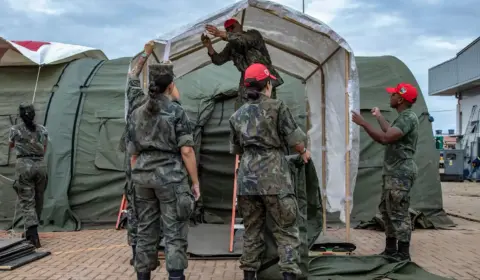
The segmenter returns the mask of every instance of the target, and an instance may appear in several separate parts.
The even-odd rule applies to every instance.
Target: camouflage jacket
[[[188,184],[188,174],[183,162],[180,150],[181,146],[194,146],[193,135],[189,120],[183,108],[177,103],[172,101],[164,95],[160,95],[157,100],[160,111],[152,116],[146,109],[146,102],[132,112],[128,125],[127,142],[128,143],[127,150],[128,154],[137,155],[137,159],[136,163],[132,168],[132,181],[138,184],[145,185],[159,185],[163,186],[171,184]]]
[[[238,195],[270,195],[293,194],[294,189],[289,167],[284,150],[285,144],[291,147],[302,142],[306,143],[306,135],[296,123],[289,109],[281,100],[277,100],[261,95],[258,100],[250,100],[236,111],[229,120],[231,129],[230,140],[230,153],[235,154],[242,154],[237,179]]]
[[[227,44],[223,50],[219,53],[214,53],[211,57],[212,63],[216,65],[222,65],[231,60],[241,73],[239,90],[241,95],[244,93],[243,78],[245,70],[253,63],[260,63],[266,65],[271,74],[275,76],[277,80],[272,82],[274,87],[281,86],[284,82],[283,80],[273,66],[269,53],[263,38],[260,32],[254,29],[249,30],[241,33],[233,33],[227,32]]]
[[[387,176],[400,177],[406,177],[410,179],[415,179],[417,172],[417,166],[414,159],[418,136],[418,129],[419,123],[417,115],[410,109],[406,109],[400,113],[398,117],[394,120],[391,126],[402,131],[403,135],[399,140],[386,146],[384,159],[383,174]]]
[[[44,157],[44,147],[48,141],[48,132],[46,128],[42,125],[36,124],[36,131],[32,132],[28,130],[24,123],[20,123],[11,127],[9,133],[9,141],[15,144],[15,149],[17,157],[22,156],[33,156]]]

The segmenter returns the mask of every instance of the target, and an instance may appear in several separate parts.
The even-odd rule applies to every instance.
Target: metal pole
[[[302,13],[305,13],[305,0],[302,0]]]

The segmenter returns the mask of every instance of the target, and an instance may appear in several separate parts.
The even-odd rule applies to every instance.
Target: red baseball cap
[[[235,23],[239,23],[238,22],[236,19],[232,18],[227,20],[226,20],[224,24],[224,28],[226,29]]]
[[[398,94],[403,98],[410,103],[414,103],[415,102],[418,95],[417,89],[413,86],[411,84],[405,83],[399,83],[396,87],[392,87],[386,88],[386,90],[389,94],[393,94],[397,93]]]
[[[258,63],[255,63],[251,65],[245,70],[244,78],[244,82],[245,86],[249,86],[252,81],[253,80],[257,81],[261,81],[267,78],[270,78],[275,80],[278,79],[274,76],[270,74],[270,72],[266,66],[262,64]]]

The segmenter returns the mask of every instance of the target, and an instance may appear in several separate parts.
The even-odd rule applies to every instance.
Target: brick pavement
[[[458,215],[473,219],[480,221],[480,183],[476,183],[470,182],[465,181],[464,183],[456,183],[446,182],[442,183],[442,187],[444,207],[447,212]]]
[[[129,264],[131,249],[126,244],[125,231],[105,230],[91,230],[87,231],[62,233],[41,233],[43,248],[53,252],[50,256],[10,272],[0,272],[0,280],[45,280],[49,279],[76,280],[106,279],[111,280],[135,279],[133,269]],[[433,273],[461,280],[469,280],[480,279],[480,224],[455,218],[454,221],[458,224],[457,228],[450,230],[418,230],[414,232],[411,251],[413,260],[427,270]],[[190,261],[186,279],[195,280],[206,280],[227,279],[238,280],[242,279],[242,274],[237,261]],[[367,255],[377,253],[383,249],[384,243],[383,233],[365,230],[352,230],[352,240],[357,246],[356,255]],[[162,260],[162,268],[156,270],[153,279],[167,279]],[[330,229],[329,234],[340,238],[344,238],[345,229]],[[457,211],[469,212],[462,208],[462,204],[446,200],[446,204],[456,205]],[[461,190],[461,185],[450,189],[451,193],[454,188]],[[0,232],[0,237],[5,237],[6,232]]]

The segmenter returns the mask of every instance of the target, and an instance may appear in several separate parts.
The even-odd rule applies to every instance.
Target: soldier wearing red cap
[[[243,83],[244,73],[247,67],[254,63],[260,63],[266,66],[272,74],[276,76],[276,80],[272,81],[273,90],[272,94],[272,98],[276,98],[275,88],[283,84],[282,79],[272,65],[271,59],[262,35],[258,30],[252,29],[244,31],[241,24],[235,19],[230,19],[224,22],[225,31],[218,30],[215,26],[207,25],[206,30],[213,36],[221,38],[227,42],[226,46],[219,54],[215,51],[209,38],[203,35],[201,39],[204,45],[208,50],[208,54],[215,65],[222,65],[231,60],[241,73],[241,77],[239,87],[239,100],[236,109],[248,100],[245,94],[245,88]]]
[[[237,182],[238,208],[243,220],[245,229],[243,253],[240,260],[245,280],[254,280],[255,276],[261,265],[261,258],[265,245],[263,236],[268,212],[272,220],[271,231],[278,247],[280,270],[286,280],[294,280],[301,272],[298,265],[299,257],[298,250],[300,245],[299,230],[296,223],[298,207],[294,188],[286,155],[283,148],[287,145],[297,151],[306,164],[310,159],[310,152],[306,150],[306,135],[296,123],[289,109],[281,100],[271,99],[272,84],[277,78],[271,74],[265,65],[259,64],[253,64],[245,70],[244,84],[248,101],[235,112],[229,120],[231,129],[230,140],[230,153],[241,155],[238,173]]]
[[[412,85],[405,83],[400,83],[395,87],[386,89],[390,96],[390,106],[398,111],[398,116],[390,125],[381,114],[379,108],[375,107],[371,111],[373,116],[378,120],[381,130],[376,129],[370,124],[358,113],[352,112],[352,121],[359,125],[377,142],[386,145],[383,168],[383,181],[381,201],[379,207],[385,225],[386,243],[385,250],[380,254],[394,257],[400,260],[410,260],[409,248],[410,244],[412,227],[409,212],[410,196],[409,194],[417,175],[417,166],[414,159],[417,144],[419,123],[418,118],[411,108],[417,99],[417,89]]]

